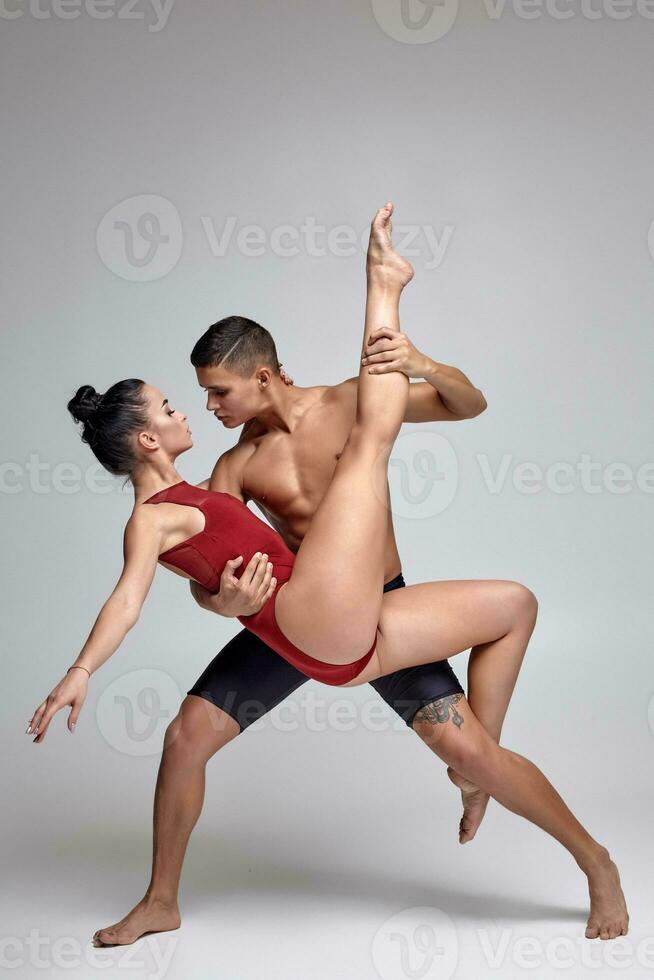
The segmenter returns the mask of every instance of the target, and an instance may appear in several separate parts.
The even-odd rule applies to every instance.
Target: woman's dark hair
[[[137,379],[126,379],[115,384],[102,395],[89,385],[82,386],[68,403],[67,407],[75,421],[83,424],[81,437],[90,447],[98,460],[113,475],[130,475],[137,461],[131,438],[135,431],[148,424],[147,402],[143,393],[144,381]]]
[[[222,364],[227,370],[246,378],[250,378],[259,364],[266,364],[277,375],[280,369],[275,344],[271,334],[263,327],[254,321],[244,317],[234,315],[222,319],[209,327],[195,345],[191,353],[191,362],[194,367],[212,367]]]

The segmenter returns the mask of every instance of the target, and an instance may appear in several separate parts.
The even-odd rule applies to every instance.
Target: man
[[[519,755],[498,746],[502,724],[536,618],[537,604],[534,594],[517,582],[498,580],[442,582],[443,602],[434,611],[435,631],[446,633],[449,616],[476,618],[489,640],[470,649],[467,699],[447,660],[406,669],[371,682],[382,697],[447,765],[449,778],[461,789],[464,808],[459,830],[460,843],[472,840],[484,814],[490,793],[506,807],[545,829],[569,849],[590,883],[591,907],[587,937],[613,938],[607,923],[618,918],[621,893],[615,865],[577,821],[537,767]],[[353,377],[336,386],[296,387],[281,375],[273,338],[263,327],[244,317],[229,317],[211,326],[195,345],[191,357],[199,383],[207,392],[207,406],[227,429],[244,426],[236,445],[219,457],[210,480],[243,501],[253,501],[295,552],[329,483],[355,417],[358,379]],[[188,692],[179,713],[167,729],[155,796],[152,878],[144,897],[121,922],[95,933],[96,944],[133,943],[143,932],[176,929],[181,921],[176,897],[186,845],[202,808],[206,763],[213,754],[309,679],[244,628],[222,649]],[[416,349],[403,332],[378,330],[366,359],[372,371],[398,370],[424,381],[411,385],[406,422],[458,421],[478,416],[486,407],[484,396],[459,369],[436,362]],[[274,570],[255,557],[237,579],[238,557],[227,564],[215,597],[192,582],[191,591],[203,608],[229,616],[253,614],[267,599]],[[404,585],[392,524],[389,500],[384,592]]]

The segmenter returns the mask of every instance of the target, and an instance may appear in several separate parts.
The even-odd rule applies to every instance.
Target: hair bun
[[[87,423],[91,420],[97,411],[101,404],[103,396],[97,392],[93,386],[87,385],[80,387],[75,395],[69,402],[67,407],[76,422]]]

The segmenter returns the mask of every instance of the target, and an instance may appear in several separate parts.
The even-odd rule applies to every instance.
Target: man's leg
[[[498,639],[472,648],[468,668],[468,704],[479,721],[495,741],[499,742],[502,725],[535,622],[537,602],[532,592],[516,583],[499,580],[480,583],[492,593],[492,600],[511,613],[507,620],[510,624],[506,633]],[[443,724],[457,725],[463,730],[457,744],[462,753],[468,745],[473,750],[473,742],[466,737],[461,716],[456,712],[454,699],[445,696],[465,693],[448,660],[408,667],[370,682],[382,697],[429,746]],[[462,792],[463,814],[459,827],[459,840],[462,844],[472,839],[483,818],[489,799],[489,795],[449,767],[448,776]],[[406,585],[401,575],[384,589]],[[417,728],[414,724],[416,718],[421,722]]]
[[[200,815],[204,798],[206,764],[215,753],[309,679],[248,630],[242,629],[214,658],[187,694],[176,717],[167,728],[155,791],[152,870],[150,883],[142,900],[120,921],[93,934],[94,945],[130,944],[145,932],[177,929],[181,921],[177,901],[178,886],[189,837]]]
[[[454,694],[434,703],[429,720],[423,720],[419,710],[412,726],[433,752],[464,778],[480,788],[508,809],[530,821],[554,837],[569,851],[587,879],[590,897],[590,911],[585,934],[586,938],[610,939],[627,934],[629,918],[617,868],[607,849],[591,837],[541,771],[527,759],[498,745],[476,718],[462,694]],[[454,724],[450,721],[455,711],[460,720]],[[465,729],[466,739],[460,737]]]
[[[460,843],[471,839],[483,816],[490,794],[507,808],[544,829],[568,849],[587,878],[591,902],[585,937],[608,939],[627,933],[629,919],[617,869],[606,848],[597,843],[577,820],[540,770],[524,757],[498,746],[503,720],[535,621],[537,605],[530,591],[501,580],[488,585],[500,589],[496,600],[512,610],[511,625],[503,637],[471,649],[468,673],[485,725],[464,697],[463,690],[447,660],[401,670],[371,682],[374,688],[448,767],[448,775],[462,791],[464,812],[460,825]],[[405,582],[400,575],[391,587],[401,587]]]
[[[487,587],[497,593],[496,600],[504,609],[511,612],[509,629],[504,635],[492,641],[472,647],[468,663],[468,682],[467,701],[476,718],[496,743],[499,743],[503,722],[536,620],[538,606],[536,598],[531,591],[514,582],[488,581]],[[450,766],[447,774],[461,792],[463,808],[459,829],[459,842],[466,843],[473,839],[485,813],[489,798],[488,794],[472,783]],[[429,746],[443,719],[444,703],[435,704],[424,699],[417,717],[420,726],[414,728]],[[429,686],[428,676],[421,682]],[[440,695],[430,700],[436,703]]]
[[[177,928],[180,922],[177,891],[188,840],[200,814],[204,797],[206,762],[221,748],[309,679],[244,628],[219,652],[189,690],[178,715],[167,729],[155,794],[152,878],[143,899],[119,922],[95,933],[96,944],[133,943],[143,932]],[[373,682],[373,686],[410,728],[418,707],[446,692],[464,692],[447,660],[401,671]],[[401,575],[384,585],[384,593],[405,584]]]

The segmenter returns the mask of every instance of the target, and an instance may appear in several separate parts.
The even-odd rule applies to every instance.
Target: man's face
[[[263,405],[263,399],[258,381],[262,368],[257,369],[250,378],[244,378],[220,366],[213,367],[199,367],[195,369],[199,385],[207,392],[207,410],[212,412],[219,421],[227,428],[234,428],[257,416]]]

